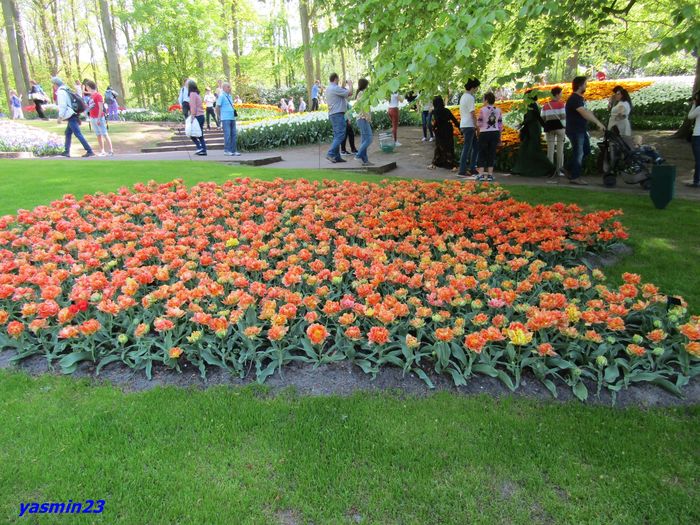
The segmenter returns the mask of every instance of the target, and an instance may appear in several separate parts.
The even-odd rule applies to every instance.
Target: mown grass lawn
[[[471,524],[518,523],[694,524],[700,522],[699,452],[700,407],[645,410],[548,403],[509,398],[461,397],[443,393],[420,399],[389,394],[312,398],[285,392],[272,396],[261,388],[233,389],[220,387],[207,390],[164,388],[134,394],[65,377],[36,377],[0,370],[0,523],[234,524],[285,523]],[[548,188],[511,187],[514,197],[532,202],[576,201],[587,209],[622,207],[636,253],[605,273],[611,276],[627,271],[639,272],[667,292],[684,294],[696,312],[700,310],[699,233],[684,224],[698,224],[700,205],[678,200],[661,213],[637,196]],[[372,176],[239,168],[204,163],[0,161],[0,215],[47,203],[66,193],[81,195],[148,180],[223,181],[234,176],[376,179]],[[18,516],[21,502],[55,502],[105,499],[105,509],[102,515]]]
[[[641,411],[506,399],[501,402],[485,396],[467,398],[443,394],[420,399],[383,395],[313,398],[285,394],[269,397],[260,389],[234,390],[218,387],[206,391],[160,388],[148,392],[124,394],[118,389],[65,378],[29,376],[0,371],[0,521],[7,523],[35,522],[18,518],[19,502],[105,499],[103,516],[46,516],[38,523],[114,523],[125,524],[352,523],[360,515],[363,523],[395,524],[538,523],[692,524],[700,521],[697,434],[699,408]]]

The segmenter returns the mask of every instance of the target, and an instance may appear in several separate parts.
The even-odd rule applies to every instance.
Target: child
[[[478,116],[477,123],[479,130],[479,138],[478,173],[477,180],[489,182],[494,180],[493,174],[496,156],[496,151],[500,141],[503,126],[501,110],[494,106],[495,102],[495,95],[490,92],[484,95],[484,104],[481,109]],[[483,175],[485,167],[487,171],[487,175]]]
[[[654,163],[658,165],[663,164],[665,160],[658,152],[653,146],[645,145],[643,143],[643,139],[641,135],[636,135],[633,139],[634,150],[648,158]]]
[[[12,111],[12,118],[16,120],[19,119],[24,119],[23,113],[21,105],[21,98],[17,94],[16,90],[10,90]]]

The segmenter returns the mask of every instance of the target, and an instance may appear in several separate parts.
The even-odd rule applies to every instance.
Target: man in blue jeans
[[[231,94],[231,84],[225,81],[222,85],[222,90],[216,102],[216,112],[224,133],[224,156],[240,156],[241,154],[237,150],[236,112]]]
[[[478,138],[476,124],[475,103],[475,99],[474,95],[480,85],[479,79],[469,79],[465,85],[465,92],[460,99],[460,115],[461,119],[460,126],[464,141],[460,160],[458,176],[476,179],[476,153],[478,142]],[[471,173],[467,172],[469,166]]]
[[[338,84],[339,77],[336,73],[332,73],[329,78],[330,83],[326,89],[326,96],[328,107],[328,112],[333,131],[333,141],[326,157],[331,163],[346,162],[340,155],[340,146],[344,141],[346,133],[346,127],[345,114],[348,108],[347,99],[353,94],[353,86],[351,81],[346,81],[347,88],[341,88]]]
[[[78,115],[73,111],[69,91],[60,78],[56,77],[52,77],[51,82],[57,86],[57,92],[58,118],[57,122],[66,121],[67,125],[65,132],[65,144],[64,151],[60,156],[70,157],[70,151],[72,135],[75,135],[87,152],[82,157],[91,157],[95,155],[92,149],[84,137],[80,129],[80,121]]]
[[[587,128],[589,122],[595,123],[602,132],[606,127],[598,120],[592,112],[585,107],[585,101],[583,97],[587,86],[587,79],[583,76],[576,76],[572,82],[572,94],[567,101],[565,108],[566,116],[566,123],[565,132],[572,145],[572,155],[568,167],[568,175],[571,183],[578,185],[587,185],[586,181],[581,178],[584,161],[591,152],[590,141]]]

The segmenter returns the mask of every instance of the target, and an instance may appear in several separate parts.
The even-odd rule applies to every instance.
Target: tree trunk
[[[227,10],[226,0],[221,0],[222,14],[221,19],[222,23],[221,44],[222,65],[225,81],[230,83],[231,75],[231,69],[229,55],[229,27],[227,20],[228,8]]]
[[[119,59],[116,44],[115,32],[112,23],[112,19],[109,5],[107,0],[98,0],[99,4],[102,29],[104,35],[107,58],[107,67],[110,86],[118,92],[124,98],[126,95],[122,81],[119,63]]]
[[[346,64],[345,55],[344,51],[342,47],[340,47],[339,50],[341,62],[342,76],[342,82],[345,82],[347,79]]]
[[[16,88],[25,94],[28,93],[30,76],[27,58],[27,50],[23,27],[21,21],[21,14],[17,5],[16,0],[8,0],[11,8],[15,26],[17,45],[21,70],[23,85]]]
[[[53,31],[51,38],[55,38],[57,43],[58,56],[60,56],[62,65],[64,69],[65,75],[64,79],[67,86],[71,86],[72,78],[72,74],[71,63],[68,59],[65,53],[66,48],[64,36],[60,28],[59,23],[58,2],[56,1],[50,4],[52,17]],[[59,68],[57,68],[57,75]]]
[[[90,34],[87,35],[87,41],[90,53],[90,62],[93,76],[93,80],[97,83],[99,88],[98,75],[96,65],[95,55],[94,48]]]
[[[43,12],[45,8],[42,0],[34,0],[34,10],[35,16],[38,20],[39,26],[44,44],[44,50],[46,62],[51,75],[56,75],[58,72],[58,56],[54,41],[48,28],[46,21],[46,17]]]
[[[320,53],[317,48],[313,50],[314,58],[314,73],[315,79],[320,80],[321,78],[321,74]],[[318,37],[318,23],[314,18],[311,22],[312,35],[314,40]]]
[[[312,53],[310,44],[309,18],[307,0],[300,0],[299,6],[303,47],[304,47],[304,55],[305,77],[307,90],[308,106],[311,109],[311,90],[314,83],[314,69]]]
[[[692,121],[686,118],[680,128],[676,131],[672,137],[682,139],[688,139],[692,134],[694,125],[694,121]],[[696,66],[695,77],[692,92],[694,95],[700,91],[700,50],[698,50],[698,55],[696,61]]]
[[[2,77],[2,81],[3,89],[4,93],[7,98],[7,106],[9,112],[11,105],[11,99],[9,91],[10,89],[10,82],[6,63],[3,48],[3,47],[0,43],[0,69]]]
[[[564,74],[565,80],[569,81],[575,77],[578,71],[579,57],[579,50],[575,48],[573,55],[569,57],[566,61]]]
[[[237,14],[238,6],[238,0],[231,0],[231,12],[232,18],[231,23],[232,35],[233,53],[235,61],[235,75],[237,80],[239,80],[241,76],[240,57],[239,22]]]
[[[23,80],[17,44],[14,20],[9,0],[2,0],[2,5],[6,32],[14,81],[16,90],[26,96],[26,89],[23,88]]]
[[[75,0],[70,0],[71,17],[73,36],[73,53],[78,77],[82,82],[82,74],[80,60],[80,48],[79,35],[76,18],[76,13]],[[98,81],[95,77],[94,82]]]

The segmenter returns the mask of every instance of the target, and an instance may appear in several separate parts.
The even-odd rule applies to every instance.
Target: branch
[[[627,15],[635,4],[636,4],[637,0],[629,0],[629,1],[626,7],[622,9],[616,9],[615,6],[618,3],[615,0],[610,7],[603,7],[602,10],[603,13],[614,15]]]

